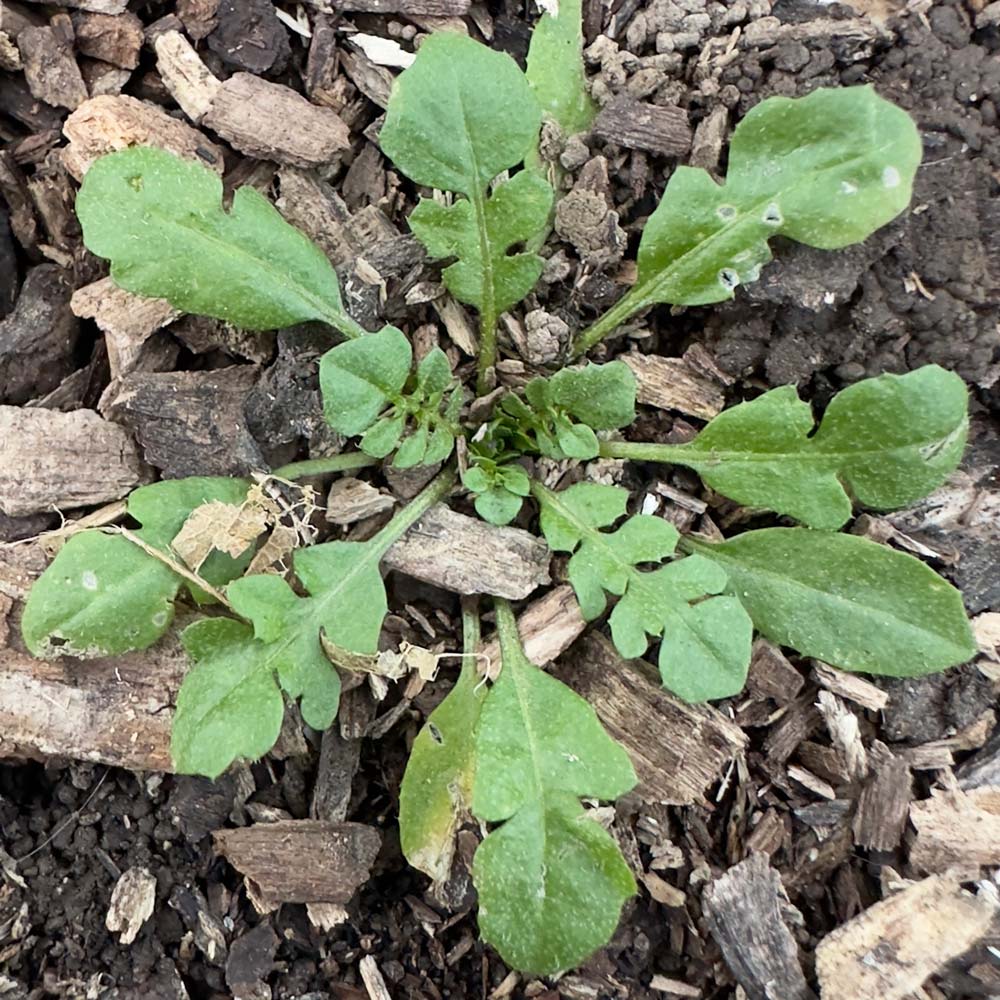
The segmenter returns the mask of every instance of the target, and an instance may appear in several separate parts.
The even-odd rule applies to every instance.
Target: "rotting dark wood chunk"
[[[727,964],[751,1000],[814,1000],[815,995],[809,988],[801,967],[796,941],[784,921],[781,911],[789,905],[778,872],[771,867],[766,854],[752,854],[748,858],[730,869],[706,888],[703,898],[704,910],[712,935],[720,947]]]
[[[746,738],[742,731],[711,706],[686,704],[665,691],[655,669],[643,660],[625,661],[605,636],[592,631],[571,649],[553,673],[591,704],[610,734],[627,748],[640,781],[637,791],[644,800],[675,805],[705,804],[704,791],[720,777],[726,764],[746,747]]]
[[[24,75],[31,92],[37,99],[54,106],[74,109],[88,99],[89,94],[73,53],[73,38],[72,27],[67,16],[62,14],[63,22],[59,21],[58,15],[51,26],[25,28],[18,36],[18,46],[24,66]]]
[[[133,70],[138,66],[140,52],[144,41],[143,24],[133,12],[127,11],[119,15],[112,15],[88,12],[79,13],[73,17],[77,49],[82,54],[124,69]]]
[[[876,742],[872,751],[881,759],[875,764],[874,773],[860,793],[853,823],[855,842],[858,846],[881,851],[892,851],[900,844],[907,820],[912,796],[912,781],[909,768],[905,760],[890,753],[884,745]]]
[[[638,149],[670,157],[685,156],[691,147],[692,133],[688,120],[687,112],[680,108],[654,105],[623,96],[614,100],[602,109],[594,122],[593,131],[594,135],[607,142],[630,149]]]
[[[287,31],[276,14],[274,4],[268,0],[220,0],[216,7],[215,16],[216,25],[207,38],[207,47],[229,66],[255,74],[280,73],[284,68],[291,54]]]
[[[381,845],[381,834],[373,827],[358,823],[334,823],[316,820],[290,820],[258,824],[245,828],[217,831],[214,835],[215,848],[240,872],[255,883],[264,898],[277,902],[324,902],[346,904],[367,878]]]

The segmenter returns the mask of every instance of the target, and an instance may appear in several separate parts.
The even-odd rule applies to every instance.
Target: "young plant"
[[[338,711],[339,673],[373,663],[388,602],[378,564],[388,549],[433,505],[447,501],[460,477],[483,518],[504,525],[531,503],[550,548],[568,554],[567,575],[588,621],[608,613],[612,639],[623,657],[641,657],[656,642],[663,684],[690,702],[738,694],[745,681],[753,632],[842,669],[910,677],[966,661],[976,650],[959,594],[916,558],[837,530],[849,520],[855,502],[881,510],[911,503],[941,485],[961,460],[968,426],[966,389],[958,377],[937,367],[867,380],[836,394],[819,423],[792,387],[779,388],[723,412],[684,446],[617,439],[635,420],[635,378],[622,362],[561,368],[504,395],[483,424],[469,426],[464,393],[442,351],[434,348],[416,364],[406,335],[393,326],[368,334],[347,314],[328,259],[256,192],[242,187],[227,211],[216,174],[156,149],[129,149],[100,158],[86,175],[76,204],[88,248],[111,261],[111,277],[124,288],[255,330],[320,319],[345,335],[319,365],[325,412],[333,429],[360,440],[360,451],[301,462],[274,473],[285,478],[357,469],[390,457],[396,467],[444,465],[427,487],[367,542],[325,541],[295,551],[291,577],[260,571],[258,528],[189,565],[179,545],[186,529],[213,504],[241,513],[255,488],[245,479],[191,479],[145,486],[129,498],[128,514],[140,527],[74,534],[30,592],[23,618],[24,641],[36,656],[108,656],[148,646],[167,632],[182,588],[197,603],[222,604],[180,633],[192,663],[178,698],[172,748],[178,770],[217,776],[236,758],[263,756],[278,737],[285,697],[299,700],[306,723],[323,729]],[[410,862],[436,880],[448,878],[457,827],[470,816],[489,828],[473,862],[482,935],[518,970],[549,974],[572,967],[609,939],[635,883],[613,838],[588,814],[582,800],[614,800],[636,784],[630,757],[605,732],[593,708],[526,658],[509,604],[494,601],[501,662],[479,680],[479,612],[464,607],[464,662],[457,682],[417,736],[400,793],[401,843]],[[581,84],[579,5],[565,2],[534,38],[527,79],[512,60],[463,37],[433,34],[395,84],[381,135],[382,147],[408,177],[439,192],[420,201],[409,222],[434,257],[447,258],[445,285],[480,312],[478,391],[492,385],[498,316],[525,297],[539,277],[553,196],[536,153],[543,110],[567,133],[587,127],[592,111]],[[725,185],[699,170],[677,167],[641,238],[636,285],[573,344],[576,358],[635,313],[657,303],[704,304],[729,298],[767,262],[774,234],[830,249],[863,239],[907,207],[921,144],[910,118],[865,87],[764,100],[734,131]],[[685,465],[724,497],[804,524],[750,530],[720,542],[680,533],[663,519],[636,512],[623,488],[580,482],[556,492],[533,477],[536,458],[582,463],[598,456]]]

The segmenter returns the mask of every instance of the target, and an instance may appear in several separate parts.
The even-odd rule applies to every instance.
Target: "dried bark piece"
[[[82,318],[93,319],[105,335],[112,378],[118,378],[137,369],[143,356],[143,349],[150,337],[182,315],[165,300],[138,296],[119,287],[109,278],[104,278],[76,290],[73,294],[70,303],[73,313]]]
[[[273,972],[275,955],[280,941],[268,921],[264,921],[233,940],[226,963],[226,982],[235,1000],[268,1000],[272,996],[271,989],[266,980]]]
[[[207,37],[208,48],[229,66],[255,74],[279,73],[283,69],[291,54],[287,31],[275,13],[275,6],[268,0],[221,0],[216,4],[215,16],[216,26]]]
[[[156,890],[156,879],[148,869],[141,867],[127,869],[121,876],[113,889],[105,922],[107,929],[113,932],[121,932],[120,945],[130,945],[135,941],[142,927],[152,914],[154,910]]]
[[[727,964],[751,1000],[812,1000],[815,996],[808,986],[800,964],[796,942],[782,918],[782,909],[789,905],[779,874],[771,867],[766,854],[752,854],[748,858],[730,869],[706,888],[703,899],[705,913],[711,933],[720,947]]]
[[[553,672],[592,705],[611,736],[627,748],[640,780],[637,793],[646,801],[676,805],[707,804],[703,797],[705,789],[717,780],[725,765],[746,747],[745,733],[712,707],[684,703],[665,692],[655,669],[643,660],[624,661],[604,635],[592,631],[578,643]]]
[[[111,659],[88,660],[84,671],[74,659],[43,661],[9,649],[0,656],[0,758],[65,758],[98,762],[137,771],[171,772],[170,737],[174,701],[188,664],[184,652],[174,638],[169,637],[154,648]]]
[[[110,387],[101,405],[103,410],[133,430],[149,463],[162,471],[167,479],[193,475],[242,475],[265,467],[263,457],[247,426],[243,411],[245,400],[259,377],[256,366],[238,366],[201,372],[131,373]]]
[[[328,494],[325,519],[332,524],[348,525],[391,509],[396,502],[392,496],[383,493],[368,483],[352,477],[343,477],[333,483]]]
[[[514,600],[526,597],[539,586],[549,582],[548,566],[551,554],[544,542],[523,529],[492,525],[439,504],[433,508],[388,550],[383,562],[385,569],[395,570],[460,594],[490,594]]]
[[[683,358],[673,358],[635,353],[626,353],[621,358],[631,369],[636,376],[638,402],[663,409],[674,410],[708,421],[722,411],[725,401],[724,394],[719,384],[692,370]]]
[[[67,18],[63,15],[70,30],[60,30],[56,17],[52,19],[55,26],[29,27],[21,31],[16,40],[23,64],[25,79],[33,96],[49,105],[75,109],[89,98],[88,91],[73,54],[72,30]]]
[[[317,820],[291,820],[269,823],[258,823],[248,828],[219,830],[213,836],[216,850],[255,885],[262,899],[269,902],[322,902],[346,904],[365,881],[381,845],[381,836],[375,828],[359,823],[334,823]]]
[[[65,413],[41,409],[0,406],[0,510],[11,516],[21,516],[55,509],[88,506],[122,498],[143,480],[142,466],[133,442],[125,430],[105,420],[95,411],[81,410]]]
[[[73,17],[77,49],[81,54],[127,70],[133,70],[139,65],[139,54],[144,43],[143,25],[138,16],[129,11],[118,15],[84,12]]]
[[[202,40],[213,31],[217,22],[216,16],[220,0],[178,0],[176,7],[177,16],[183,24],[187,35],[195,42]]]
[[[587,627],[572,587],[566,583],[552,589],[542,597],[531,603],[518,617],[518,628],[526,657],[537,666],[543,666],[555,660],[571,646]],[[480,672],[494,678],[499,674],[500,666],[499,643],[495,638],[481,649]]]
[[[873,758],[876,751],[882,759],[875,765],[874,773],[861,791],[852,825],[855,841],[858,846],[881,851],[892,851],[900,844],[906,824],[912,796],[912,780],[909,768],[905,760],[890,753],[884,745],[876,742],[873,748]]]
[[[880,711],[889,703],[889,695],[880,688],[855,674],[833,668],[819,661],[812,661],[816,678],[822,687],[869,710]]]
[[[99,96],[86,101],[66,120],[63,131],[71,143],[62,150],[63,163],[76,180],[81,180],[95,159],[109,152],[135,145],[153,146],[164,149],[180,157],[201,163],[221,174],[224,168],[223,150],[194,128],[172,117],[158,107],[127,96]]]
[[[203,122],[244,154],[301,167],[329,164],[337,154],[350,147],[350,134],[347,126],[333,110],[316,106],[289,88],[246,73],[236,73],[221,85]]]
[[[926,979],[952,959],[966,951],[984,936],[997,913],[997,904],[984,894],[974,896],[964,891],[956,881],[933,875],[875,904],[825,937],[816,948],[816,970],[823,1000],[901,1000],[918,991]]]
[[[923,872],[942,873],[956,867],[966,871],[988,865],[1000,865],[1000,786],[987,786],[964,791],[957,788],[945,790],[932,789],[930,799],[912,803],[909,812],[910,819],[917,831],[917,837],[911,849],[910,862]]]
[[[685,156],[691,147],[692,135],[686,111],[680,108],[654,105],[627,97],[622,97],[614,100],[601,110],[593,124],[593,134],[604,141],[630,149],[638,149],[670,157]]]
[[[753,643],[751,659],[747,681],[747,689],[757,696],[772,699],[780,705],[787,704],[795,700],[806,680],[784,655],[778,647],[762,637],[758,637]]]
[[[109,14],[122,14],[127,8],[128,0],[61,0],[62,5],[86,11]],[[52,0],[26,0],[30,3],[42,5],[50,5]]]
[[[158,35],[152,44],[157,55],[157,69],[164,84],[187,116],[196,124],[200,122],[210,108],[222,84],[211,72],[186,38],[177,31],[169,30]]]
[[[71,310],[72,278],[67,272],[53,264],[43,264],[30,270],[21,289],[14,311],[0,323],[0,403],[21,404],[55,389],[74,369],[74,353],[79,337],[79,325]]]
[[[361,13],[414,15],[433,17],[461,17],[467,14],[471,5],[471,0],[333,0],[334,10]]]

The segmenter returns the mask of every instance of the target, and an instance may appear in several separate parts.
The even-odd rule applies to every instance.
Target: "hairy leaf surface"
[[[918,676],[964,662],[975,654],[976,647],[959,592],[918,559],[857,536],[798,528],[773,528],[747,532],[719,544],[697,543],[697,553],[722,567],[730,579],[726,588],[744,605],[758,630],[767,638],[842,669],[894,676]]]
[[[742,689],[749,664],[753,625],[739,602],[728,596],[719,596],[726,586],[726,573],[703,557],[690,556],[649,571],[638,570],[639,564],[658,562],[673,555],[679,536],[674,526],[659,518],[645,515],[632,516],[614,531],[600,531],[623,516],[628,493],[621,488],[581,483],[556,494],[536,486],[533,490],[541,505],[541,528],[549,544],[554,550],[574,552],[568,564],[568,577],[576,592],[584,617],[590,620],[605,612],[607,592],[621,596],[609,618],[614,643],[624,657],[639,657],[646,652],[649,636],[663,636],[658,662],[664,685],[689,702],[729,696]]]
[[[343,309],[336,273],[326,256],[307,237],[286,222],[271,204],[251,186],[237,188],[229,211],[222,208],[223,183],[215,172],[160,149],[136,147],[104,155],[88,170],[75,204],[87,246],[93,253],[111,260],[111,276],[117,285],[139,295],[162,298],[185,312],[216,317],[248,329],[273,329],[311,320],[326,322],[352,337],[364,332]]]
[[[46,657],[65,655],[84,657],[115,655],[152,645],[166,632],[173,619],[173,602],[185,580],[160,561],[123,536],[90,529],[70,538],[33,586],[26,603],[21,626],[26,645],[35,656]],[[170,543],[194,508],[212,500],[238,504],[245,499],[249,483],[239,479],[194,477],[152,484],[134,491],[128,501],[128,513],[143,526],[133,533],[146,544],[170,556]],[[246,561],[214,552],[202,567],[202,576],[214,585],[221,585],[240,573]]]
[[[438,33],[426,38],[414,62],[395,81],[379,141],[384,151],[405,174],[420,184],[466,196],[450,206],[422,198],[410,218],[412,229],[433,256],[459,258],[443,272],[446,285],[457,298],[475,306],[492,326],[500,312],[518,302],[536,282],[542,270],[542,259],[532,252],[509,253],[511,248],[545,231],[554,195],[548,183],[528,170],[496,185],[491,196],[486,189],[500,173],[519,164],[534,146],[540,128],[541,110],[523,73],[511,58],[458,34]]]
[[[773,510],[815,528],[838,529],[852,516],[852,502],[844,486],[864,505],[878,509],[901,508],[925,496],[944,483],[961,461],[968,431],[968,392],[960,376],[932,364],[902,376],[886,375],[856,383],[834,396],[815,435],[811,406],[800,400],[793,386],[784,386],[721,413],[690,443],[682,446],[628,446],[608,451],[680,463],[697,470],[707,485],[741,504]]]
[[[579,797],[613,799],[634,787],[636,777],[627,753],[607,735],[591,706],[563,684],[531,664],[523,654],[510,606],[497,604],[498,630],[501,642],[502,671],[483,706],[476,735],[476,772],[473,785],[473,813],[484,821],[504,824],[487,836],[475,854],[473,875],[479,896],[481,933],[513,967],[538,974],[553,974],[577,964],[609,939],[617,924],[623,902],[635,891],[634,880],[614,840],[582,810]]]

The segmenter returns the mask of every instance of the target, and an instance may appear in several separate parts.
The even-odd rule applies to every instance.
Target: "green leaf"
[[[364,453],[376,458],[383,458],[390,454],[399,444],[405,430],[406,420],[406,413],[393,411],[390,415],[385,416],[375,422],[364,434],[361,441],[361,448]]]
[[[607,735],[590,705],[563,684],[532,665],[523,654],[510,606],[498,601],[497,614],[503,668],[485,701],[476,733],[476,765],[472,801],[473,813],[483,821],[504,824],[487,836],[474,857],[473,877],[479,896],[479,931],[512,967],[535,974],[553,974],[576,965],[609,940],[617,924],[622,904],[635,890],[635,882],[613,838],[585,814],[578,797],[613,799],[634,787],[636,777],[627,753]]]
[[[400,446],[393,462],[394,467],[402,469],[411,468],[422,463],[427,450],[428,440],[428,431],[426,423],[420,422],[412,434],[407,436]]]
[[[395,327],[387,326],[378,332],[334,347],[323,356],[320,363],[320,383],[326,420],[337,431],[348,436],[360,434],[369,428],[390,401],[398,401],[411,370],[412,350],[406,336]]]
[[[446,354],[439,347],[435,347],[430,350],[417,367],[417,385],[428,395],[444,392],[452,382],[452,374],[451,367]]]
[[[475,763],[475,746],[474,735],[485,693],[479,684],[475,667],[465,665],[453,689],[430,715],[414,742],[400,789],[399,812],[401,847],[409,863],[440,883],[449,876],[454,848],[454,838],[460,818],[470,807]]]
[[[327,322],[351,337],[364,332],[344,311],[335,272],[326,256],[307,237],[284,221],[274,207],[252,187],[237,188],[229,211],[222,208],[223,184],[216,172],[158,149],[135,147],[101,156],[87,172],[75,203],[86,245],[94,254],[112,260],[111,275],[117,285],[139,295],[163,298],[185,312],[213,316],[248,329],[274,329],[310,320]]]
[[[617,521],[624,509],[627,493],[619,488],[581,483],[557,494],[536,485],[532,488],[541,505],[541,529],[552,549],[573,552],[566,571],[586,619],[590,620],[605,612],[607,592],[622,596],[609,617],[613,640],[621,655],[631,658],[645,654],[649,636],[662,636],[658,666],[665,686],[688,701],[727,697],[742,689],[749,664],[752,633],[751,621],[737,600],[718,596],[726,586],[726,574],[707,560],[693,555],[648,572],[638,570],[639,563],[658,562],[672,555],[679,537],[675,527],[660,518],[643,515],[632,516],[615,531],[597,530]]]
[[[795,528],[773,528],[748,532],[719,544],[696,543],[697,553],[719,564],[729,576],[727,590],[741,601],[760,633],[775,642],[843,669],[895,676],[918,676],[967,661],[977,650],[959,593],[918,559],[856,536]]]
[[[229,619],[218,618],[199,621],[184,630],[181,641],[195,665],[187,672],[178,694],[171,739],[171,754],[178,772],[200,774],[213,778],[223,773],[236,758],[259,759],[273,746],[279,734],[284,713],[284,703],[271,670],[261,668],[259,660],[264,649],[246,624]]]
[[[551,187],[535,173],[526,170],[497,185],[488,197],[487,187],[501,172],[518,165],[535,145],[542,113],[521,70],[507,54],[493,51],[461,34],[435,33],[423,41],[414,63],[395,80],[379,141],[385,153],[416,183],[466,196],[450,206],[422,198],[410,218],[411,228],[433,257],[458,257],[444,272],[445,283],[454,296],[478,308],[491,331],[499,313],[521,300],[540,277],[542,262],[536,253],[508,253],[513,246],[527,242],[546,229],[553,198]]]
[[[26,645],[34,655],[47,658],[69,655],[79,657],[109,656],[149,647],[167,631],[173,619],[173,602],[185,581],[164,564],[125,537],[94,530],[72,536],[33,586],[26,603],[21,626]],[[127,512],[143,526],[133,533],[145,543],[171,556],[170,544],[194,508],[213,500],[237,504],[245,500],[249,482],[240,479],[194,477],[151,484],[131,493]],[[250,554],[238,560],[214,552],[201,571],[212,585],[221,585],[240,573]]]
[[[799,399],[793,386],[782,387],[721,413],[689,444],[669,450],[671,460],[695,468],[710,487],[744,505],[766,508],[792,517],[814,528],[837,529],[851,517],[852,505],[843,483],[862,504],[879,509],[900,508],[934,491],[957,467],[963,454],[968,428],[966,387],[960,377],[937,366],[927,366],[903,376],[885,375],[855,384],[834,396],[815,435],[811,407]]]
[[[760,103],[741,120],[731,140],[726,184],[719,186],[703,169],[680,167],[673,173],[660,203],[645,226],[639,249],[637,289],[645,303],[706,304],[732,298],[736,285],[756,280],[762,265],[771,258],[767,240],[779,234],[820,249],[835,249],[859,242],[900,214],[910,202],[913,178],[921,157],[921,140],[911,117],[877,95],[870,86],[835,89],[820,88],[802,99],[772,97]]]
[[[503,486],[497,486],[486,490],[475,497],[474,504],[477,513],[486,521],[495,525],[502,526],[510,523],[520,512],[524,499]]]
[[[550,404],[563,409],[594,430],[609,430],[629,426],[635,419],[636,380],[633,372],[625,363],[617,361],[602,365],[590,363],[583,367],[563,369],[548,379]]]
[[[556,122],[565,137],[588,130],[596,114],[596,107],[587,90],[582,53],[583,41],[581,0],[559,0],[556,16],[544,13],[534,28],[527,56],[527,79],[541,106],[544,116]]]

